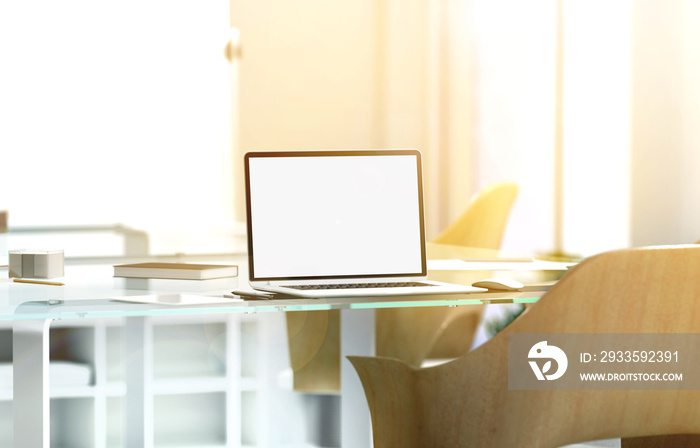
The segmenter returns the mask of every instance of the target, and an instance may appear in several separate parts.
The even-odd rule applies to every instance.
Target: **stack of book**
[[[151,262],[119,265],[114,265],[115,286],[122,289],[133,289],[189,292],[196,291],[229,290],[237,286],[238,266],[232,265]]]

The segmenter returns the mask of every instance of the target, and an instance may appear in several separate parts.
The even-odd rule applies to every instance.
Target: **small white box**
[[[9,253],[9,278],[55,278],[64,276],[64,250],[11,250]]]

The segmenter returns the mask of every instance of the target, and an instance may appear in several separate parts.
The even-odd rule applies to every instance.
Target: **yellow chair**
[[[379,309],[376,313],[376,351],[379,356],[394,357],[417,367],[427,358],[454,358],[469,350],[484,307],[475,305],[453,309],[441,307],[394,309]],[[312,392],[338,392],[340,388],[340,348],[339,344],[340,318],[338,310],[324,311],[306,311],[290,312],[286,313],[290,359],[293,371],[293,390]],[[509,181],[487,186],[476,194],[460,217],[433,241],[437,243],[494,249],[499,249],[509,214],[518,192],[518,185]]]
[[[364,357],[349,357],[361,378],[371,413],[375,447],[555,447],[587,441],[614,438],[629,438],[670,434],[700,434],[700,391],[648,390],[554,390],[522,391],[508,390],[508,335],[519,333],[700,333],[700,246],[689,245],[614,251],[591,257],[572,269],[539,300],[514,322],[479,348],[449,363],[426,369],[415,368],[395,359]],[[698,347],[678,347],[679,353],[694,353]],[[630,439],[629,444],[640,440]]]
[[[500,249],[505,229],[512,206],[518,194],[519,189],[517,184],[512,182],[502,182],[486,186],[473,198],[463,213],[446,229],[433,240],[433,243],[495,249]]]

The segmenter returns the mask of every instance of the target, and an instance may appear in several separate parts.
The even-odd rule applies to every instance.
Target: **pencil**
[[[60,286],[64,286],[64,283],[47,281],[22,279],[14,278],[12,280],[13,282],[22,283],[38,284],[47,285]]]

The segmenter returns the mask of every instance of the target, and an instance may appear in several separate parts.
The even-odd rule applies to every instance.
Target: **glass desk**
[[[533,303],[542,295],[546,287],[535,286],[523,292],[488,292],[434,296],[342,298],[328,299],[293,299],[237,302],[220,304],[176,306],[140,304],[110,300],[114,297],[146,294],[143,290],[125,289],[114,285],[112,264],[86,265],[73,265],[67,260],[64,279],[65,287],[14,283],[0,283],[0,318],[12,325],[14,382],[13,392],[14,447],[50,447],[49,387],[48,373],[49,361],[49,329],[52,321],[60,319],[99,319],[117,317],[125,319],[125,374],[126,378],[124,444],[130,447],[153,447],[153,404],[144,389],[149,371],[149,352],[143,348],[145,334],[148,330],[147,319],[154,316],[205,315],[240,313],[273,313],[289,311],[341,310],[341,436],[342,446],[367,446],[371,441],[370,419],[361,384],[346,355],[374,355],[374,309],[400,307],[448,307],[489,303]],[[488,259],[504,254],[497,252],[429,244],[429,259],[458,260],[466,258]],[[452,269],[430,271],[428,278],[469,284],[484,277],[484,272],[467,267],[457,271]],[[247,288],[247,263],[244,255],[220,255],[206,260],[212,262],[239,264],[238,288]],[[511,271],[510,276],[532,276],[531,266],[536,270],[562,271],[567,268],[560,264],[540,265],[519,261],[520,268]],[[229,290],[200,293],[204,295],[220,295]],[[202,262],[196,258],[178,258],[177,261]],[[120,258],[114,264],[126,261]],[[493,271],[500,266],[494,263]],[[6,270],[0,274],[6,278]]]

